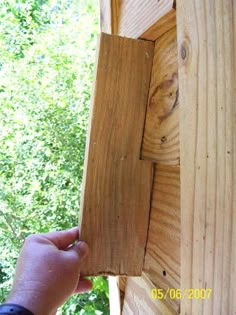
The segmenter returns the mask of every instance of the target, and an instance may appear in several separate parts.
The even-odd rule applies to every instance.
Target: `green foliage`
[[[58,315],[65,314],[71,315],[76,314],[80,314],[91,315],[95,314],[100,315],[104,314],[109,315],[108,304],[107,305],[109,296],[108,293],[108,285],[106,277],[93,277],[93,292],[84,294],[80,298],[79,302],[76,303],[75,297],[72,297],[61,309],[62,313],[58,312]],[[66,313],[62,312],[66,311]]]
[[[0,4],[2,25],[2,34],[6,47],[12,56],[14,58],[18,57],[20,58],[24,57],[24,51],[28,48],[35,43],[35,38],[39,30],[44,28],[46,24],[50,23],[50,16],[48,10],[43,10],[43,5],[49,1],[42,1],[35,0],[23,1],[5,0]]]
[[[96,36],[98,29],[98,2],[93,0],[5,0],[0,3],[0,120],[1,124],[0,133],[0,274],[0,300],[3,301],[9,291],[19,250],[25,237],[29,234],[51,230],[59,230],[77,225],[84,157],[85,141],[93,71],[93,65],[95,58]],[[94,278],[94,288],[92,292],[82,295],[72,297],[61,309],[58,314],[108,314],[108,294],[107,281],[104,277]]]

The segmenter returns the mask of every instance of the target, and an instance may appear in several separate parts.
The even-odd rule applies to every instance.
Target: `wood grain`
[[[152,163],[139,160],[144,121],[153,55],[153,43],[145,41],[124,38],[102,34],[100,40],[98,59],[90,118],[90,126],[86,151],[82,199],[81,204],[81,239],[86,241],[90,247],[90,255],[83,265],[82,271],[88,275],[106,274],[117,275],[140,275],[142,270],[147,234],[150,205],[150,197],[152,182]]]
[[[100,0],[100,26],[101,32],[107,33],[110,34],[117,34],[118,32],[119,23],[120,15],[120,0]]]
[[[126,287],[128,277],[124,276],[120,276],[116,278],[118,278],[118,284],[120,291],[120,298],[121,310],[123,309],[124,299]]]
[[[159,1],[155,0],[137,0],[135,1],[131,0],[121,1],[120,10],[120,16],[118,32],[119,35],[134,38],[139,38],[143,34],[159,20],[168,13],[173,10],[175,1],[173,0],[163,0]]]
[[[179,165],[179,115],[178,82],[177,42],[176,27],[175,27],[163,35],[155,42],[155,46],[153,63],[148,105],[143,139],[142,152],[142,159],[152,160],[160,164]]]
[[[236,310],[236,210],[236,161],[235,152],[236,122],[235,115],[236,87],[235,83],[236,63],[235,49],[236,23],[236,2],[229,0],[192,0],[188,1],[178,0],[177,6],[180,100],[181,104],[180,115],[181,193],[181,275],[182,289],[189,288],[212,288],[212,295],[210,299],[202,300],[190,300],[184,299],[181,303],[182,314],[198,314],[209,315],[225,314],[236,315]]]
[[[173,167],[169,166],[156,165],[154,175],[154,181],[152,193],[150,220],[144,266],[144,272],[155,285],[165,290],[172,288],[178,289],[180,286],[180,170],[178,166]],[[180,301],[176,300],[167,299],[175,311],[179,313]]]
[[[117,35],[118,35],[119,26],[120,20],[120,11],[121,1],[119,0],[110,0],[112,1],[111,5],[112,19],[112,34]]]
[[[175,315],[177,314],[168,303],[164,300],[152,299],[151,296],[151,291],[155,286],[143,273],[142,277],[128,277],[127,281],[127,285],[125,293],[125,297],[122,315],[138,314],[143,315]]]
[[[158,20],[148,29],[139,37],[142,39],[143,39],[155,41],[164,34],[171,29],[176,26],[176,12],[175,8],[172,8],[170,11]]]

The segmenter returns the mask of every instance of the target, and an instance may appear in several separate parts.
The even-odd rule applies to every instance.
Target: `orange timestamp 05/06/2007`
[[[211,298],[212,290],[211,288],[191,288],[181,289],[169,288],[166,290],[159,288],[152,288],[151,290],[151,294],[150,294],[152,299],[164,300],[168,298],[172,300],[177,299],[177,300],[186,299],[192,300],[194,299],[198,300],[202,299],[202,300]]]

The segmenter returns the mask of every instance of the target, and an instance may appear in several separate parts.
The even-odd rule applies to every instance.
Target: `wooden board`
[[[101,32],[112,34],[112,9],[111,4],[112,4],[111,0],[100,0],[100,28]]]
[[[127,280],[128,277],[124,276],[120,276],[116,278],[118,278],[118,284],[120,291],[120,302],[121,310],[123,309],[124,299],[126,286]]]
[[[153,64],[151,81],[149,93],[149,98],[143,139],[142,152],[142,159],[146,159],[154,161],[160,164],[179,165],[179,116],[178,83],[177,45],[176,31],[176,27],[175,27],[160,37],[155,43],[154,57]]]
[[[152,42],[136,40],[103,34],[101,35],[91,113],[91,119],[86,152],[84,179],[81,207],[81,239],[86,241],[90,247],[90,255],[83,265],[82,271],[88,275],[106,274],[117,275],[140,275],[142,270],[147,233],[150,205],[150,197],[152,182],[152,163],[139,160],[147,101],[154,47]]]
[[[144,266],[144,272],[148,277],[156,286],[166,290],[170,288],[180,289],[180,172],[179,167],[175,166],[176,167],[156,165],[154,175],[154,183],[152,193],[152,198],[150,220]],[[178,313],[181,301],[168,299],[169,303],[172,304],[174,310]]]
[[[112,34],[112,21],[111,4],[111,0],[107,1],[108,0],[100,0],[100,26],[101,32],[108,33],[108,34]]]
[[[180,100],[181,105],[180,112],[181,205],[181,231],[182,235],[181,272],[182,289],[191,288],[212,288],[212,295],[210,299],[184,299],[181,303],[181,312],[186,315],[197,314],[209,315],[226,314],[236,315],[236,169],[236,111],[235,107],[236,97],[235,75],[236,71],[235,41],[236,31],[236,2],[229,0],[191,0],[187,1],[179,0],[177,6]]]
[[[151,1],[139,3],[140,2],[136,0],[135,3],[128,0],[121,2],[121,0],[100,0],[100,24],[101,32],[104,32],[110,34],[124,35],[128,37],[139,38],[154,41],[166,32],[175,26],[176,26],[176,18],[175,1],[171,1],[171,6],[167,8],[162,6],[157,6],[155,2]],[[139,15],[139,19],[143,23],[138,25],[139,33],[137,35],[135,29],[137,25],[129,25],[130,20],[127,27],[127,19],[131,15],[133,19],[137,20],[138,17],[137,14]],[[146,4],[145,8],[151,5],[151,9],[147,10],[145,19],[144,12],[140,10],[140,5]],[[156,10],[155,11],[159,10],[158,14],[153,15],[151,23],[148,15],[152,9]],[[136,23],[135,21],[132,22]]]
[[[144,275],[141,277],[128,277],[126,289],[125,293],[125,297],[122,315],[140,314],[141,315],[175,315],[177,314],[165,300],[151,299],[151,290],[156,286]]]
[[[118,284],[118,279],[116,279],[120,277],[114,276],[110,276],[108,277],[109,291],[109,301],[110,315],[120,315],[121,313],[121,301],[120,290]]]
[[[125,291],[127,279],[129,277],[123,276],[110,276],[108,277],[109,289],[109,301],[110,311],[110,315],[118,315],[122,312],[124,300]]]
[[[141,36],[159,20],[173,10],[175,4],[175,0],[164,0],[160,1],[154,0],[135,0],[137,1],[130,0],[126,0],[121,2],[120,9],[120,18],[118,28],[118,34],[122,36],[137,38]],[[172,27],[175,26],[171,24],[168,26]],[[159,27],[155,27],[156,30]]]
[[[120,9],[121,1],[119,0],[111,0],[112,2],[111,6],[112,12],[112,34],[118,35],[118,32],[120,20]]]
[[[158,20],[148,29],[138,38],[155,41],[156,40],[164,34],[171,29],[176,26],[176,12],[175,8],[172,8],[168,13],[163,16]]]
[[[120,14],[120,0],[100,0],[100,26],[101,32],[104,32],[110,34],[118,34],[118,29]]]

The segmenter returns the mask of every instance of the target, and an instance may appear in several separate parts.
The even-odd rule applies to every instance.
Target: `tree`
[[[0,44],[2,48],[0,54],[0,119],[1,123],[0,138],[0,214],[0,238],[1,250],[0,263],[1,301],[5,298],[9,290],[18,253],[24,239],[28,234],[62,229],[77,225],[79,208],[85,144],[96,43],[96,35],[98,31],[98,3],[94,0],[5,0],[0,5]],[[95,285],[94,291],[85,295],[74,297],[60,310],[58,314],[108,314],[108,291],[106,278],[98,277],[94,279]]]

